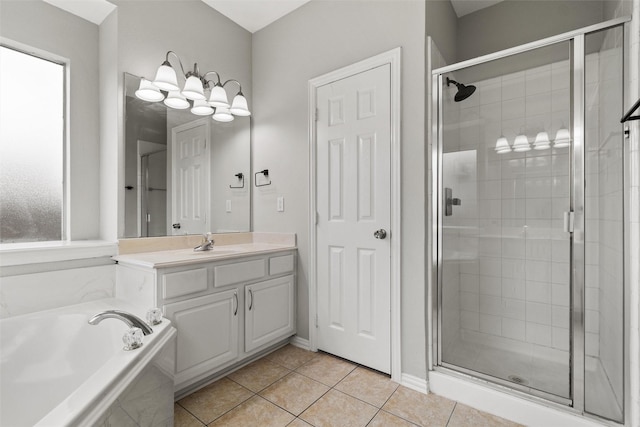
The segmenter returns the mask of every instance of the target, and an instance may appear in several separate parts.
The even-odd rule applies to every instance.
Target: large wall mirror
[[[251,186],[250,153],[250,117],[236,117],[232,122],[224,123],[212,120],[210,116],[196,116],[188,110],[177,110],[167,107],[161,102],[149,102],[136,98],[135,93],[139,86],[140,77],[124,73],[124,156],[125,160],[124,237],[150,237],[175,235],[250,231],[250,192]]]

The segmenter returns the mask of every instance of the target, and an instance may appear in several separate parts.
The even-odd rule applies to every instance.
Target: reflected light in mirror
[[[217,121],[222,122],[230,122],[234,120],[233,116],[230,112],[228,108],[222,107],[217,107],[215,112],[212,118]]]
[[[538,133],[534,142],[534,147],[533,145],[534,150],[541,150],[550,149],[550,143],[549,138],[547,132],[542,131]]]
[[[496,144],[495,149],[498,154],[502,154],[507,153],[511,151],[511,148],[509,144],[507,139],[503,136],[500,136],[496,142]]]
[[[193,107],[191,110],[192,114],[203,116],[210,115],[214,113],[214,109],[204,100],[195,100],[194,103]]]
[[[134,94],[139,98],[149,102],[156,102],[164,100],[164,96],[156,86],[154,86],[152,82],[146,79],[142,78],[140,81],[139,89]]]
[[[565,148],[569,146],[571,141],[571,139],[569,131],[567,128],[562,128],[557,131],[554,141],[554,147],[557,148]]]
[[[167,97],[164,101],[164,104],[171,108],[178,109],[187,109],[190,105],[186,98],[177,90],[173,90],[168,93]]]
[[[518,152],[523,152],[531,150],[527,137],[523,134],[519,134],[515,139],[513,147],[513,151]]]

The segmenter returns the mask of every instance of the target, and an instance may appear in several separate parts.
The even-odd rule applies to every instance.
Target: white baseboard
[[[401,385],[424,394],[428,394],[428,381],[424,379],[411,375],[403,373],[401,376]]]
[[[290,344],[308,351],[310,350],[310,343],[308,339],[305,339],[300,337],[296,335],[295,335],[290,338]]]

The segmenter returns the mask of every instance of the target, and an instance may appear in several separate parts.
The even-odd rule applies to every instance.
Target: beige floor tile
[[[194,415],[205,424],[210,422],[222,415],[253,396],[252,392],[227,378],[223,378],[201,389],[182,399],[178,403]]]
[[[213,422],[208,426],[249,427],[255,426],[264,427],[283,427],[288,425],[295,417],[291,414],[271,403],[257,395],[255,396]]]
[[[342,380],[339,384],[335,386],[335,389],[343,392],[373,405],[380,409],[397,388],[398,384],[394,382],[387,376],[378,372],[362,367],[358,367]]]
[[[174,404],[174,427],[202,427],[205,425],[195,417],[181,406],[177,404]]]
[[[318,355],[318,353],[311,352],[290,344],[268,355],[267,358],[273,362],[283,366],[289,369],[294,370],[306,363]]]
[[[408,421],[387,412],[383,411],[379,411],[373,419],[366,427],[415,427],[416,425]]]
[[[331,387],[335,386],[340,381],[349,374],[352,370],[356,368],[356,365],[338,358],[325,354],[319,354],[319,355],[297,369],[296,372],[311,378],[324,384]]]
[[[302,420],[298,418],[295,419],[295,420],[290,423],[287,427],[310,427],[311,425]]]
[[[258,392],[272,384],[279,379],[291,372],[291,371],[264,358],[256,361],[239,370],[228,375],[228,378],[238,383],[252,391]]]
[[[459,403],[457,403],[448,424],[451,427],[515,427],[520,426],[520,424],[489,414]]]
[[[455,402],[445,398],[432,394],[426,395],[416,391],[400,386],[394,393],[389,400],[383,407],[384,410],[414,423],[424,426],[446,426],[448,420],[455,406]]]
[[[302,375],[293,372],[289,375],[279,380],[261,392],[260,395],[273,403],[297,416],[306,409],[329,390],[329,387],[322,384]]]
[[[335,390],[331,390],[321,398],[304,412],[300,416],[300,418],[316,427],[333,427],[337,426],[346,427],[365,427],[375,415],[378,409],[373,406]]]

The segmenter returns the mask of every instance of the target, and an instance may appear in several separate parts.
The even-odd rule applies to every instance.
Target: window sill
[[[102,241],[94,240],[88,241],[54,242],[39,242],[0,244],[0,267],[67,261],[113,256],[117,255],[118,247],[117,242]]]

